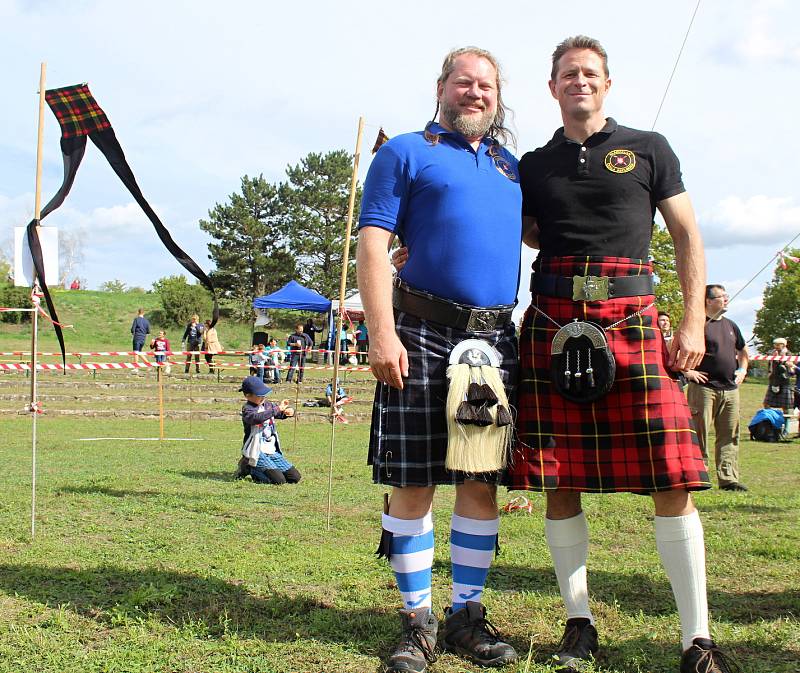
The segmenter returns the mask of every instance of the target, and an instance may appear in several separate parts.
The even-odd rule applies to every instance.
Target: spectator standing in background
[[[204,326],[199,321],[199,315],[193,314],[191,320],[184,332],[182,339],[184,346],[184,350],[191,351],[200,351],[203,339]],[[185,373],[188,374],[189,372],[192,355],[191,353],[187,353],[185,364]],[[199,361],[199,352],[195,352],[194,356],[196,373],[200,374]]]
[[[223,350],[223,348],[218,337],[216,327],[212,326],[211,321],[206,319],[203,337],[203,341],[205,353],[204,357],[209,368],[209,373],[214,373],[213,355]]]
[[[689,383],[687,394],[693,420],[704,459],[709,462],[707,441],[711,425],[715,430],[715,462],[719,488],[730,491],[747,491],[746,486],[739,481],[739,442],[740,404],[739,387],[746,377],[749,361],[744,339],[738,326],[723,315],[727,308],[729,297],[721,284],[706,285],[705,306],[706,315],[705,334],[705,354],[698,368],[683,372]]]
[[[131,328],[133,351],[133,360],[135,364],[139,362],[139,356],[145,362],[149,362],[146,357],[141,352],[148,334],[150,333],[150,323],[144,316],[144,309],[139,307],[137,315],[132,322]],[[136,373],[137,369],[133,369],[132,372]]]
[[[769,362],[769,377],[767,391],[763,403],[763,407],[779,409],[783,412],[783,427],[782,434],[784,438],[788,435],[789,413],[794,409],[794,391],[792,383],[792,379],[798,368],[790,361],[774,360]],[[780,357],[791,355],[787,347],[787,340],[781,336],[773,340],[773,350],[771,355]]]
[[[358,321],[358,325],[355,331],[357,342],[357,347],[359,362],[362,365],[367,363],[367,356],[369,345],[368,328],[363,319]]]
[[[302,324],[298,323],[295,327],[295,333],[289,336],[287,340],[287,348],[290,352],[290,364],[287,373],[286,382],[292,382],[296,370],[297,372],[297,384],[301,383],[303,378],[306,354],[313,346],[310,336],[304,333]]]

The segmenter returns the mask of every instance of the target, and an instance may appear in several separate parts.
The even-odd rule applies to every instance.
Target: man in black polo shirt
[[[722,490],[735,491],[748,491],[739,480],[738,456],[739,452],[739,388],[747,373],[749,361],[744,339],[737,325],[722,314],[727,310],[728,295],[721,284],[706,285],[706,296],[705,357],[696,369],[684,372],[689,384],[687,393],[693,419],[704,458],[708,461],[707,438],[712,423],[715,431],[715,462],[719,486]]]
[[[587,581],[588,527],[581,508],[580,492],[631,492],[651,495],[655,505],[655,536],[658,551],[672,586],[680,617],[682,641],[681,673],[727,673],[729,664],[709,636],[703,529],[689,492],[711,487],[685,399],[674,379],[674,371],[697,367],[703,354],[705,264],[702,243],[676,157],[663,136],[621,126],[603,113],[603,102],[611,85],[605,50],[596,40],[582,36],[567,39],[555,49],[549,88],[560,107],[564,124],[545,147],[526,154],[520,162],[524,242],[540,251],[533,268],[532,303],[521,325],[518,442],[509,476],[510,487],[547,492],[545,531],[568,620],[556,657],[564,672],[583,670],[599,646],[589,601]],[[649,248],[655,210],[659,209],[675,244],[677,269],[684,297],[684,317],[671,342],[668,358],[657,326]]]

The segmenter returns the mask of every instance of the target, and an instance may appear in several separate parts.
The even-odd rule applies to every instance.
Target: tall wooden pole
[[[164,440],[164,410],[163,387],[163,366],[159,365],[157,367],[157,379],[159,391],[159,436],[160,440]]]
[[[35,538],[36,508],[37,439],[37,417],[38,413],[37,388],[38,381],[37,372],[38,330],[38,310],[33,310],[31,352],[31,372],[30,411],[32,419],[32,466],[31,525],[31,538]],[[38,129],[37,140],[35,195],[35,205],[34,212],[35,224],[38,234],[41,211],[41,187],[43,143],[46,67],[46,63],[42,62],[40,68]],[[38,294],[38,281],[34,267],[33,275],[32,292]]]
[[[327,511],[326,526],[330,531],[331,519],[333,468],[336,420],[335,416],[339,366],[341,350],[341,333],[343,322],[343,313],[349,262],[349,252],[357,183],[360,149],[364,126],[364,118],[360,117],[359,119],[351,182],[346,229],[344,241],[342,267],[340,283],[338,320],[336,322],[334,357],[334,368],[332,386],[331,423],[328,488],[327,499]]]

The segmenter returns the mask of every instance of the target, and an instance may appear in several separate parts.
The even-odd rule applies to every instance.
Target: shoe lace
[[[556,649],[559,652],[570,650],[572,648],[577,644],[580,634],[580,629],[575,625],[569,625],[566,629]]]
[[[471,622],[470,626],[480,642],[492,645],[500,641],[501,639],[499,630],[486,618],[482,617]]]
[[[722,651],[715,646],[703,651],[695,666],[696,673],[731,673],[742,672],[736,663],[728,659]]]
[[[401,645],[402,649],[415,650],[420,650],[427,663],[434,663],[437,659],[433,646],[425,636],[425,632],[423,627],[416,625],[410,625],[404,635],[404,639]]]

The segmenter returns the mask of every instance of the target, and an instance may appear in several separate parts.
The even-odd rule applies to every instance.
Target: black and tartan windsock
[[[160,240],[180,264],[211,292],[214,299],[212,324],[216,324],[219,314],[216,294],[210,279],[188,254],[179,247],[144,197],[126,160],[122,149],[107,117],[94,98],[86,84],[79,84],[45,91],[46,101],[58,120],[62,134],[60,142],[64,166],[64,176],[62,184],[58,191],[41,211],[40,220],[62,205],[71,188],[86,149],[87,135],[104,155],[113,169],[152,223]],[[34,218],[27,227],[27,236],[37,277],[51,316],[55,322],[59,320],[46,283],[42,253],[36,228],[39,223]],[[61,348],[62,358],[65,362],[65,349],[63,335],[59,325],[53,324]]]

